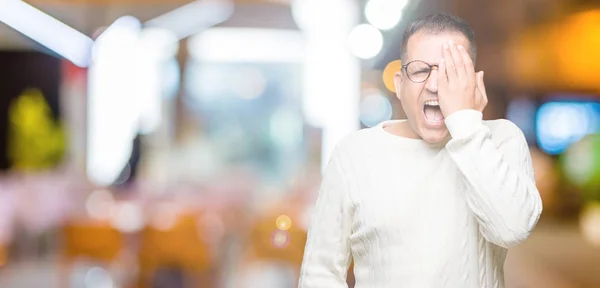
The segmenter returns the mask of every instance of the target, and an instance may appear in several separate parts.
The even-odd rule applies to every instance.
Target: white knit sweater
[[[338,144],[326,169],[310,226],[300,278],[299,288],[347,288],[346,277],[350,262],[353,258],[356,288],[377,288],[504,287],[503,268],[507,249],[525,240],[536,224],[542,211],[542,203],[535,183],[529,150],[521,130],[508,120],[483,121],[481,113],[473,110],[463,110],[447,117],[445,121],[452,138],[444,147],[434,147],[421,140],[398,137],[382,129],[389,122],[353,133]]]

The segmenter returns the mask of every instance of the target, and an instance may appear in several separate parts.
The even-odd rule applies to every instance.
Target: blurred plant
[[[560,160],[563,172],[567,179],[579,189],[582,193],[582,198],[583,202],[600,202],[600,134],[593,134],[587,136],[570,146],[565,153],[561,155]]]
[[[9,112],[9,119],[8,156],[12,164],[12,169],[19,171],[36,171],[50,168],[58,164],[62,159],[65,152],[65,145],[66,141],[63,129],[59,123],[52,118],[50,108],[45,100],[41,91],[37,89],[27,89],[11,104]]]

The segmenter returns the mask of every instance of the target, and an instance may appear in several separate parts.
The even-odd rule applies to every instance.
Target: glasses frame
[[[439,70],[439,65],[435,64],[430,64],[424,61],[420,60],[413,60],[401,66],[401,69],[404,70],[409,80],[414,83],[422,83],[426,82],[429,78],[431,74],[431,73],[435,68],[435,70]],[[427,76],[424,80],[420,81],[414,81],[409,75],[407,68],[410,64],[415,63],[415,62],[419,62],[429,66],[429,72]]]

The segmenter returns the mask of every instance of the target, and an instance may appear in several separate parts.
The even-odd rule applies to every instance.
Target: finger
[[[453,41],[451,41],[449,47],[450,53],[453,59],[457,77],[462,81],[466,80],[467,74],[466,76],[466,72],[463,61],[462,56],[457,47]]]
[[[438,79],[438,86],[444,87],[447,85],[448,79],[446,65],[444,58],[442,58],[439,63],[438,66],[438,71],[437,75]]]
[[[474,65],[470,56],[465,48],[461,45],[457,47],[462,59],[464,65],[464,69],[466,74],[467,79],[472,80],[470,81],[475,81],[475,74]]]
[[[442,53],[443,55],[443,59],[445,63],[444,68],[445,66],[445,73],[447,77],[449,83],[452,83],[456,81],[458,76],[457,76],[453,58],[448,44],[444,44]],[[440,66],[440,70],[442,70],[441,68]]]

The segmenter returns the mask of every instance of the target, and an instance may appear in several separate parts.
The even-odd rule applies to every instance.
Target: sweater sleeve
[[[350,262],[350,255],[349,238],[351,231],[351,204],[347,195],[347,186],[341,169],[339,148],[335,150],[325,170],[320,190],[310,223],[299,282],[299,288],[347,288],[346,276]]]
[[[517,245],[527,238],[535,226],[542,212],[542,202],[538,191],[536,187],[530,153],[523,133],[516,125],[506,120],[500,120],[499,132],[509,135],[499,144],[495,144],[491,139],[490,129],[483,124],[481,112],[471,110],[462,110],[451,115],[444,120],[453,139],[446,144],[446,149],[462,174],[468,186],[467,193],[468,205],[479,223],[480,231],[486,240],[504,248],[509,248]]]

